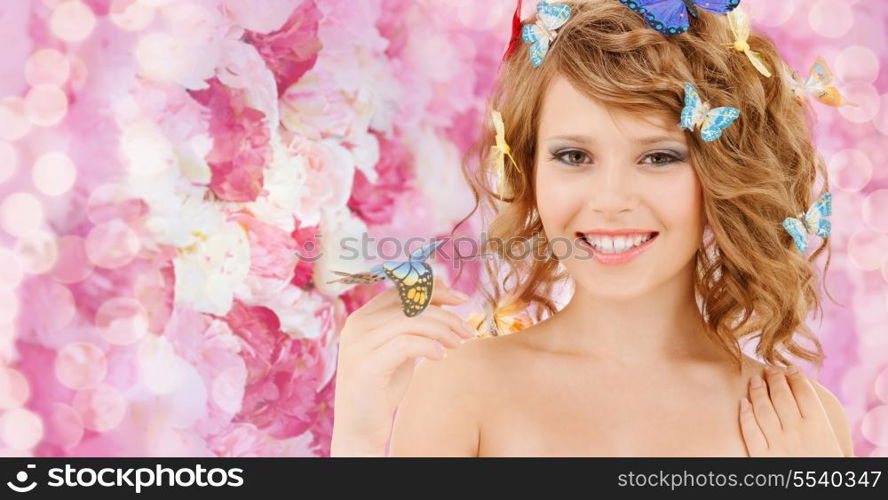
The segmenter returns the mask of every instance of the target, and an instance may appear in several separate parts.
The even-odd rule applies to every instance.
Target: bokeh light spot
[[[92,32],[96,24],[96,19],[94,14],[90,7],[78,0],[67,0],[57,4],[50,15],[49,25],[51,32],[58,38],[67,42],[78,42],[87,38]]]
[[[14,175],[18,169],[18,154],[16,148],[10,143],[0,140],[0,183],[3,183]]]
[[[41,202],[34,196],[28,193],[19,192],[11,194],[5,198],[0,205],[0,225],[8,234],[19,237],[24,236],[40,228],[44,218],[44,212]]]
[[[888,214],[888,189],[879,189],[868,194],[864,200],[862,208],[864,222],[870,227],[883,233],[888,233],[888,217],[885,216]]]
[[[107,384],[101,384],[93,388],[80,391],[74,397],[72,405],[80,415],[85,428],[101,432],[106,432],[115,428],[120,424],[126,414],[127,406],[127,401],[119,390]]]
[[[872,164],[868,156],[860,150],[854,149],[845,149],[832,156],[828,162],[828,169],[831,182],[841,190],[848,192],[858,192],[864,188],[870,181],[872,177]]]
[[[110,343],[117,345],[127,345],[137,342],[148,333],[148,314],[137,300],[126,297],[115,297],[102,303],[96,313],[95,322],[97,328],[102,337]]]
[[[39,229],[25,236],[18,239],[15,246],[15,251],[18,256],[23,269],[28,273],[38,275],[48,272],[54,266],[58,256],[58,245],[56,237],[47,231]]]
[[[70,73],[70,64],[65,55],[54,49],[40,49],[31,54],[26,63],[25,68],[25,77],[27,82],[32,86],[45,85],[61,87],[68,80]]]
[[[12,141],[22,138],[31,130],[32,125],[26,114],[25,110],[24,99],[17,96],[10,96],[0,100],[0,139]]]
[[[98,225],[91,229],[87,237],[86,250],[90,260],[97,266],[113,269],[121,267],[131,262],[140,249],[140,243],[138,235],[123,221],[119,219],[113,219]]]
[[[107,360],[103,351],[94,344],[86,342],[73,342],[63,347],[57,354],[55,362],[55,375],[62,385],[71,389],[78,390],[94,386],[103,380],[107,372]]]
[[[38,444],[43,437],[44,431],[43,423],[39,415],[33,412],[23,408],[15,408],[6,411],[0,418],[0,436],[5,443],[13,448],[21,450],[27,450]]]
[[[30,397],[30,387],[24,375],[20,372],[12,368],[0,367],[0,409],[6,410],[23,406],[27,402]]]
[[[32,180],[35,187],[41,192],[49,196],[57,196],[68,192],[74,184],[77,173],[76,167],[71,159],[65,154],[61,152],[48,152],[40,156],[35,163],[32,169]]]
[[[873,408],[864,415],[861,424],[861,429],[862,433],[866,439],[877,446],[888,447],[888,405],[882,405]]]
[[[66,94],[57,86],[45,85],[39,85],[31,88],[25,97],[24,106],[25,112],[30,121],[37,126],[49,127],[60,123],[64,118],[68,110],[68,102]]]

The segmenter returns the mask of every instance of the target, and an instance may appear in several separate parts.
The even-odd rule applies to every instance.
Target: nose
[[[606,163],[602,162],[593,172],[589,179],[587,206],[594,211],[607,215],[631,211],[636,207],[639,201],[639,196],[632,166],[621,162],[611,161]]]

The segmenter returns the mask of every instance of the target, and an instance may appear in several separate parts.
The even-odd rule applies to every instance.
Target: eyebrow
[[[634,139],[633,142],[642,145],[665,142],[674,142],[683,143],[682,138],[672,135],[662,135],[658,136],[653,136]],[[579,135],[569,135],[558,135],[547,138],[548,141],[557,140],[562,140],[581,143],[594,144],[597,142],[593,136]]]

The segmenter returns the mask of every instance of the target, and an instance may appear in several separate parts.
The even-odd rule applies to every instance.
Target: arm
[[[479,379],[473,375],[481,366],[472,351],[477,351],[479,340],[472,340],[460,348],[448,352],[448,357],[439,361],[425,360],[416,369],[406,394],[398,408],[392,430],[389,456],[452,456],[475,457],[478,453],[479,433],[477,405]]]

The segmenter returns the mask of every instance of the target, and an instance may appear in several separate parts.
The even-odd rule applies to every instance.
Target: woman
[[[438,282],[429,308],[416,318],[404,318],[394,289],[381,294],[350,315],[341,337],[332,455],[383,455],[389,436],[391,456],[853,456],[845,414],[835,397],[788,362],[787,354],[820,364],[824,353],[803,320],[819,304],[813,260],[827,247],[827,239],[809,256],[798,251],[781,221],[810,207],[818,174],[827,190],[826,169],[810,141],[804,109],[784,79],[763,77],[744,54],[724,47],[733,42],[725,18],[701,10],[689,33],[669,38],[649,29],[642,17],[613,0],[567,2],[572,11],[543,58],[530,63],[532,44],[521,44],[504,65],[491,105],[502,112],[509,155],[502,192],[492,188],[489,171],[468,172],[476,196],[496,213],[488,232],[492,241],[542,238],[548,251],[542,258],[501,252],[507,278],[500,283],[501,267],[490,267],[491,302],[533,305],[539,322],[518,332],[465,342],[472,334],[458,316],[442,307],[465,299]],[[699,118],[685,132],[678,126],[689,94],[688,81],[707,104],[736,108],[740,117],[724,126],[719,139],[701,138]],[[766,66],[783,68],[775,47],[765,36],[754,35],[748,40]],[[555,307],[552,287],[567,276],[575,291],[563,309]],[[742,353],[740,341],[751,337],[761,363]],[[479,148],[485,161],[495,140],[489,131]],[[415,367],[417,357],[433,360]]]

